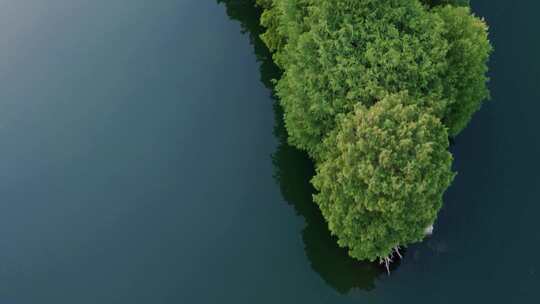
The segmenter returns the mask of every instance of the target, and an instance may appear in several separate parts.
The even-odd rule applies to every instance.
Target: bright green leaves
[[[329,224],[331,232],[338,237],[340,245],[349,248],[351,256],[360,259],[374,260],[380,257],[386,257],[394,247],[422,240],[425,228],[433,224],[438,211],[442,205],[442,195],[453,179],[454,175],[451,170],[452,157],[448,150],[448,138],[446,130],[438,118],[417,105],[417,101],[403,93],[388,96],[371,107],[357,106],[355,111],[343,118],[335,130],[330,133],[323,145],[323,161],[318,164],[313,183],[319,192],[315,198]]]

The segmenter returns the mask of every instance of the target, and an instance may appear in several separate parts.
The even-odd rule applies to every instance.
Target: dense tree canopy
[[[315,161],[318,169],[314,184],[319,192],[316,199],[333,233],[338,237],[340,246],[348,247],[353,257],[370,260],[387,256],[393,247],[421,240],[426,226],[432,224],[441,205],[442,195],[452,179],[450,154],[446,151],[448,136],[456,136],[467,124],[489,94],[486,85],[487,62],[491,49],[484,21],[472,15],[466,0],[257,0],[264,10],[261,21],[268,30],[261,36],[273,53],[274,61],[284,72],[276,84],[276,93],[284,110],[284,119],[291,144],[308,152]]]
[[[445,57],[448,49],[448,43],[442,36],[444,29],[443,21],[437,15],[429,13],[418,1],[404,0],[385,1],[377,0],[304,1],[286,0],[275,0],[273,8],[281,19],[274,35],[275,39],[266,38],[277,51],[274,58],[285,71],[277,86],[277,93],[285,110],[285,120],[292,144],[308,151],[312,156],[317,157],[317,150],[322,139],[335,125],[336,115],[350,112],[355,104],[371,105],[387,93],[408,90],[411,95],[434,97],[426,100],[439,100],[438,109],[444,109],[444,100],[438,98],[443,92],[442,75],[446,69]]]
[[[444,115],[444,123],[448,126],[450,135],[455,136],[465,128],[472,116],[480,107],[482,101],[489,97],[489,92],[486,85],[487,80],[487,61],[492,49],[487,36],[487,26],[483,21],[471,15],[469,7],[457,7],[445,6],[433,10],[444,20],[444,31],[443,35],[449,43],[449,49],[446,56],[447,60],[447,69],[444,74],[445,94],[451,101]]]
[[[442,204],[442,194],[449,185],[454,175],[451,170],[452,155],[447,151],[448,139],[446,130],[438,118],[417,105],[415,100],[405,94],[388,95],[369,109],[359,104],[354,112],[345,116],[325,140],[323,146],[324,160],[317,166],[317,173],[313,180],[314,185],[320,192],[315,196],[315,200],[320,207],[332,233],[338,237],[340,245],[349,248],[351,256],[360,259],[374,259],[387,256],[392,249],[400,245],[422,240],[425,228],[432,225]]]

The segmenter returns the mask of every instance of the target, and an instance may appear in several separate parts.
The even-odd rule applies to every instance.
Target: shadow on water
[[[271,54],[260,38],[260,35],[264,33],[264,28],[260,24],[259,20],[262,13],[262,9],[255,5],[255,0],[216,0],[219,4],[224,3],[228,17],[232,20],[239,21],[243,32],[249,35],[250,41],[254,48],[254,52],[260,65],[261,81],[267,88],[273,90],[273,84],[272,80],[280,77],[281,73],[278,67],[273,63]]]
[[[330,233],[319,209],[313,201],[312,196],[315,190],[309,181],[315,173],[313,163],[305,153],[287,144],[286,137],[286,131],[283,124],[281,107],[276,103],[275,108],[276,120],[275,133],[279,140],[279,144],[273,156],[273,162],[275,170],[275,177],[279,184],[281,192],[285,200],[294,207],[296,212],[305,219],[306,225],[302,233],[302,237],[305,248],[305,252],[313,269],[324,279],[326,283],[342,294],[348,293],[351,289],[358,288],[364,290],[371,290],[375,288],[374,282],[376,277],[382,273],[381,268],[376,264],[357,261],[349,257],[346,249],[337,246],[337,240]]]
[[[335,238],[331,236],[320,211],[313,201],[312,197],[314,190],[310,182],[315,172],[313,163],[305,153],[287,144],[287,135],[283,120],[283,111],[276,98],[274,98],[275,125],[274,134],[279,142],[278,146],[272,157],[274,168],[274,176],[279,185],[283,197],[289,204],[293,206],[296,212],[305,219],[306,225],[302,233],[306,255],[313,270],[319,274],[325,282],[340,293],[344,294],[355,288],[369,291],[375,288],[375,279],[384,272],[377,264],[360,262],[349,257],[346,249],[339,248]],[[273,90],[273,79],[280,78],[280,71],[272,61],[270,52],[259,38],[264,31],[258,22],[262,10],[255,6],[255,0],[216,0],[225,5],[229,17],[240,22],[243,32],[247,33],[254,48],[257,59],[260,63],[261,80],[265,86]]]

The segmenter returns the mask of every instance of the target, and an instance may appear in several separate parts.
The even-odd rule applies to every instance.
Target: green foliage
[[[486,74],[488,69],[486,63],[492,50],[487,33],[487,25],[480,19],[471,15],[469,7],[456,7],[447,6],[439,8],[434,11],[444,20],[444,37],[451,44],[447,54],[448,69],[444,75],[445,83],[445,94],[452,102],[447,108],[444,118],[444,122],[449,128],[449,134],[454,137],[465,128],[472,116],[480,108],[481,102],[489,97],[489,92],[486,86],[487,79]]]
[[[280,62],[280,58],[287,44],[294,44],[301,34],[306,31],[308,25],[304,22],[304,18],[308,15],[308,5],[314,0],[257,0],[260,6],[266,8],[261,17],[261,24],[267,28],[267,32],[262,35],[263,40],[269,48],[276,53],[274,60],[277,65],[283,67],[284,63]],[[285,59],[290,56],[285,55]]]
[[[445,5],[464,6],[469,6],[470,1],[468,0],[422,0],[421,2],[429,6],[430,7],[441,6]]]
[[[261,16],[261,24],[267,28],[267,30],[261,37],[269,49],[274,52],[282,48],[286,41],[285,36],[280,34],[278,31],[280,26],[279,10],[276,7],[275,9],[273,0],[257,0],[258,5],[264,8],[264,10]]]
[[[284,74],[277,84],[276,91],[285,110],[285,120],[292,144],[317,158],[319,143],[335,125],[337,115],[351,111],[355,104],[360,103],[369,106],[386,94],[407,90],[410,95],[438,102],[428,105],[438,110],[437,115],[443,119],[451,136],[455,136],[466,126],[472,115],[488,95],[486,84],[487,59],[491,50],[487,36],[487,27],[483,21],[471,15],[468,7],[440,6],[429,11],[417,1],[405,0],[331,0],[327,1],[307,0],[258,0],[266,8],[261,21],[268,29],[262,37],[271,50],[275,51],[274,60],[284,70]],[[456,5],[462,1],[450,1]]]
[[[265,10],[260,21],[268,30],[260,37],[273,52],[273,60],[284,72],[274,88],[284,110],[284,119],[290,143],[308,153],[316,162],[317,174],[313,181],[318,191],[316,201],[340,245],[349,248],[351,257],[372,260],[387,256],[395,246],[404,245],[421,240],[426,226],[433,224],[445,190],[452,180],[451,155],[447,152],[448,136],[455,136],[464,128],[489,94],[486,84],[487,61],[491,50],[485,22],[471,14],[466,0],[257,0]]]
[[[388,96],[370,108],[359,105],[354,112],[343,117],[339,125],[325,140],[323,146],[324,160],[317,167],[317,173],[313,180],[314,185],[320,192],[314,197],[328,223],[331,232],[337,236],[339,245],[348,248],[351,256],[360,259],[374,260],[388,255],[394,247],[423,240],[425,228],[434,223],[438,211],[442,204],[442,195],[451,182],[454,176],[451,170],[452,156],[447,150],[448,138],[446,130],[437,117],[417,105],[417,101],[403,93]]]
[[[277,93],[285,110],[285,120],[292,144],[309,152],[316,159],[319,145],[326,134],[334,128],[336,115],[350,112],[357,103],[371,105],[386,94],[407,90],[413,96],[432,96],[423,100],[439,100],[439,105],[432,105],[439,109],[445,109],[445,101],[438,97],[443,92],[443,82],[440,76],[446,69],[445,55],[449,47],[443,36],[443,22],[437,15],[429,13],[418,1],[402,0],[367,0],[313,1],[275,0],[273,9],[278,12],[273,18],[280,18],[279,27],[265,37],[267,41],[288,41],[273,57],[284,70],[284,74],[277,84]],[[281,38],[270,39],[269,36]],[[302,5],[291,5],[298,2]]]

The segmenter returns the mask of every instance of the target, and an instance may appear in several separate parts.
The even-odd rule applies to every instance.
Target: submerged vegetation
[[[264,10],[260,21],[268,30],[261,36],[273,54],[273,59],[283,72],[274,89],[284,110],[284,118],[290,144],[307,152],[316,163],[316,174],[312,182],[316,189],[315,200],[340,246],[348,248],[350,256],[362,260],[379,260],[388,263],[394,253],[400,255],[399,248],[424,239],[426,227],[432,226],[442,205],[442,196],[454,177],[451,167],[452,157],[448,150],[448,138],[455,136],[464,128],[489,94],[486,85],[487,62],[491,49],[484,21],[472,15],[467,1],[369,0],[257,0]]]

